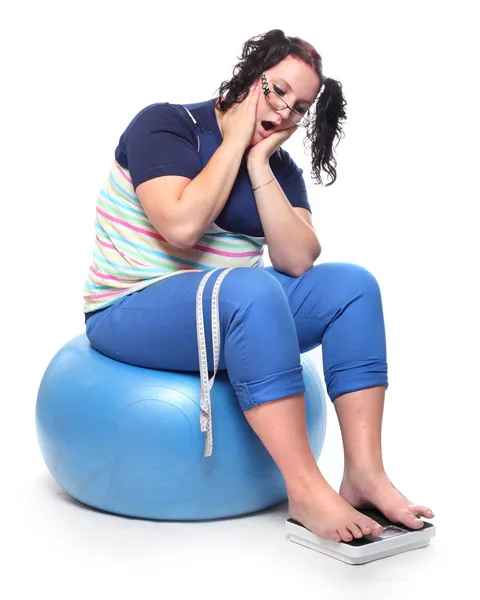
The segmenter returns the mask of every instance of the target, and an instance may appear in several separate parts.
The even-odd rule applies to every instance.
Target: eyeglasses
[[[263,91],[267,102],[277,111],[281,111],[287,109],[291,110],[288,116],[289,120],[299,127],[306,127],[310,124],[310,120],[303,114],[291,108],[276,92],[269,89],[267,79],[264,73],[262,74],[261,79]]]

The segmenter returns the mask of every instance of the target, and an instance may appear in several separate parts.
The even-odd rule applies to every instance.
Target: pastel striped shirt
[[[129,172],[113,160],[108,179],[101,190],[97,202],[93,258],[84,287],[84,313],[106,307],[122,296],[133,293],[166,277],[196,270],[208,270],[220,267],[241,266],[263,268],[263,252],[264,238],[257,238],[226,232],[214,223],[192,249],[180,249],[169,244],[151,224],[135,194]]]

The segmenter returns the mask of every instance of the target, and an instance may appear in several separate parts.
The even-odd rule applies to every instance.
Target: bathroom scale
[[[377,522],[385,529],[379,536],[367,535],[359,539],[354,539],[350,542],[336,542],[322,538],[313,533],[296,520],[289,518],[286,522],[286,534],[288,539],[293,542],[307,547],[349,564],[362,564],[429,545],[430,541],[435,535],[435,526],[425,520],[422,529],[411,529],[401,524],[391,522],[384,516],[376,510],[359,510]]]

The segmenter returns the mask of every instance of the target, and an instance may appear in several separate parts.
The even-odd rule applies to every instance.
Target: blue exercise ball
[[[225,371],[218,372],[211,393],[213,456],[203,458],[205,439],[199,425],[200,411],[199,402],[200,380],[198,373],[163,371],[136,367],[113,360],[95,351],[84,334],[70,341],[59,350],[46,369],[39,388],[36,409],[36,424],[39,446],[48,469],[55,480],[69,495],[82,503],[108,512],[135,517],[162,520],[197,520],[230,517],[254,512],[287,500],[285,483],[277,466],[246,420]],[[313,454],[318,461],[324,441],[326,422],[326,395],[316,368],[307,356],[302,355],[308,437]]]

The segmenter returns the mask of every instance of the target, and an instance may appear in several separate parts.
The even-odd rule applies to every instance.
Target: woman
[[[334,143],[341,138],[346,105],[340,83],[323,76],[321,58],[310,44],[276,29],[247,41],[231,80],[222,83],[217,99],[182,106],[165,103],[152,104],[137,114],[120,138],[108,178],[98,197],[95,247],[84,294],[87,336],[94,348],[113,359],[140,366],[167,370],[202,371],[201,426],[207,437],[206,457],[212,452],[207,370],[226,369],[246,418],[274,459],[286,481],[290,515],[318,535],[338,542],[382,532],[382,527],[353,507],[375,507],[392,520],[416,529],[424,526],[421,517],[434,517],[431,509],[411,503],[393,486],[384,470],[381,449],[381,430],[385,391],[388,385],[384,326],[381,297],[377,280],[365,269],[354,264],[336,263],[314,264],[321,251],[312,223],[302,172],[281,145],[297,130],[305,130],[311,146],[313,178],[322,184],[322,170],[335,182]],[[345,454],[344,477],[338,494],[330,487],[319,470],[309,446],[306,432],[303,382],[300,354],[322,344],[326,387],[339,419]],[[273,267],[263,268],[262,254],[266,244]],[[201,332],[204,328],[206,341],[203,348]],[[218,330],[215,317],[218,302]]]

